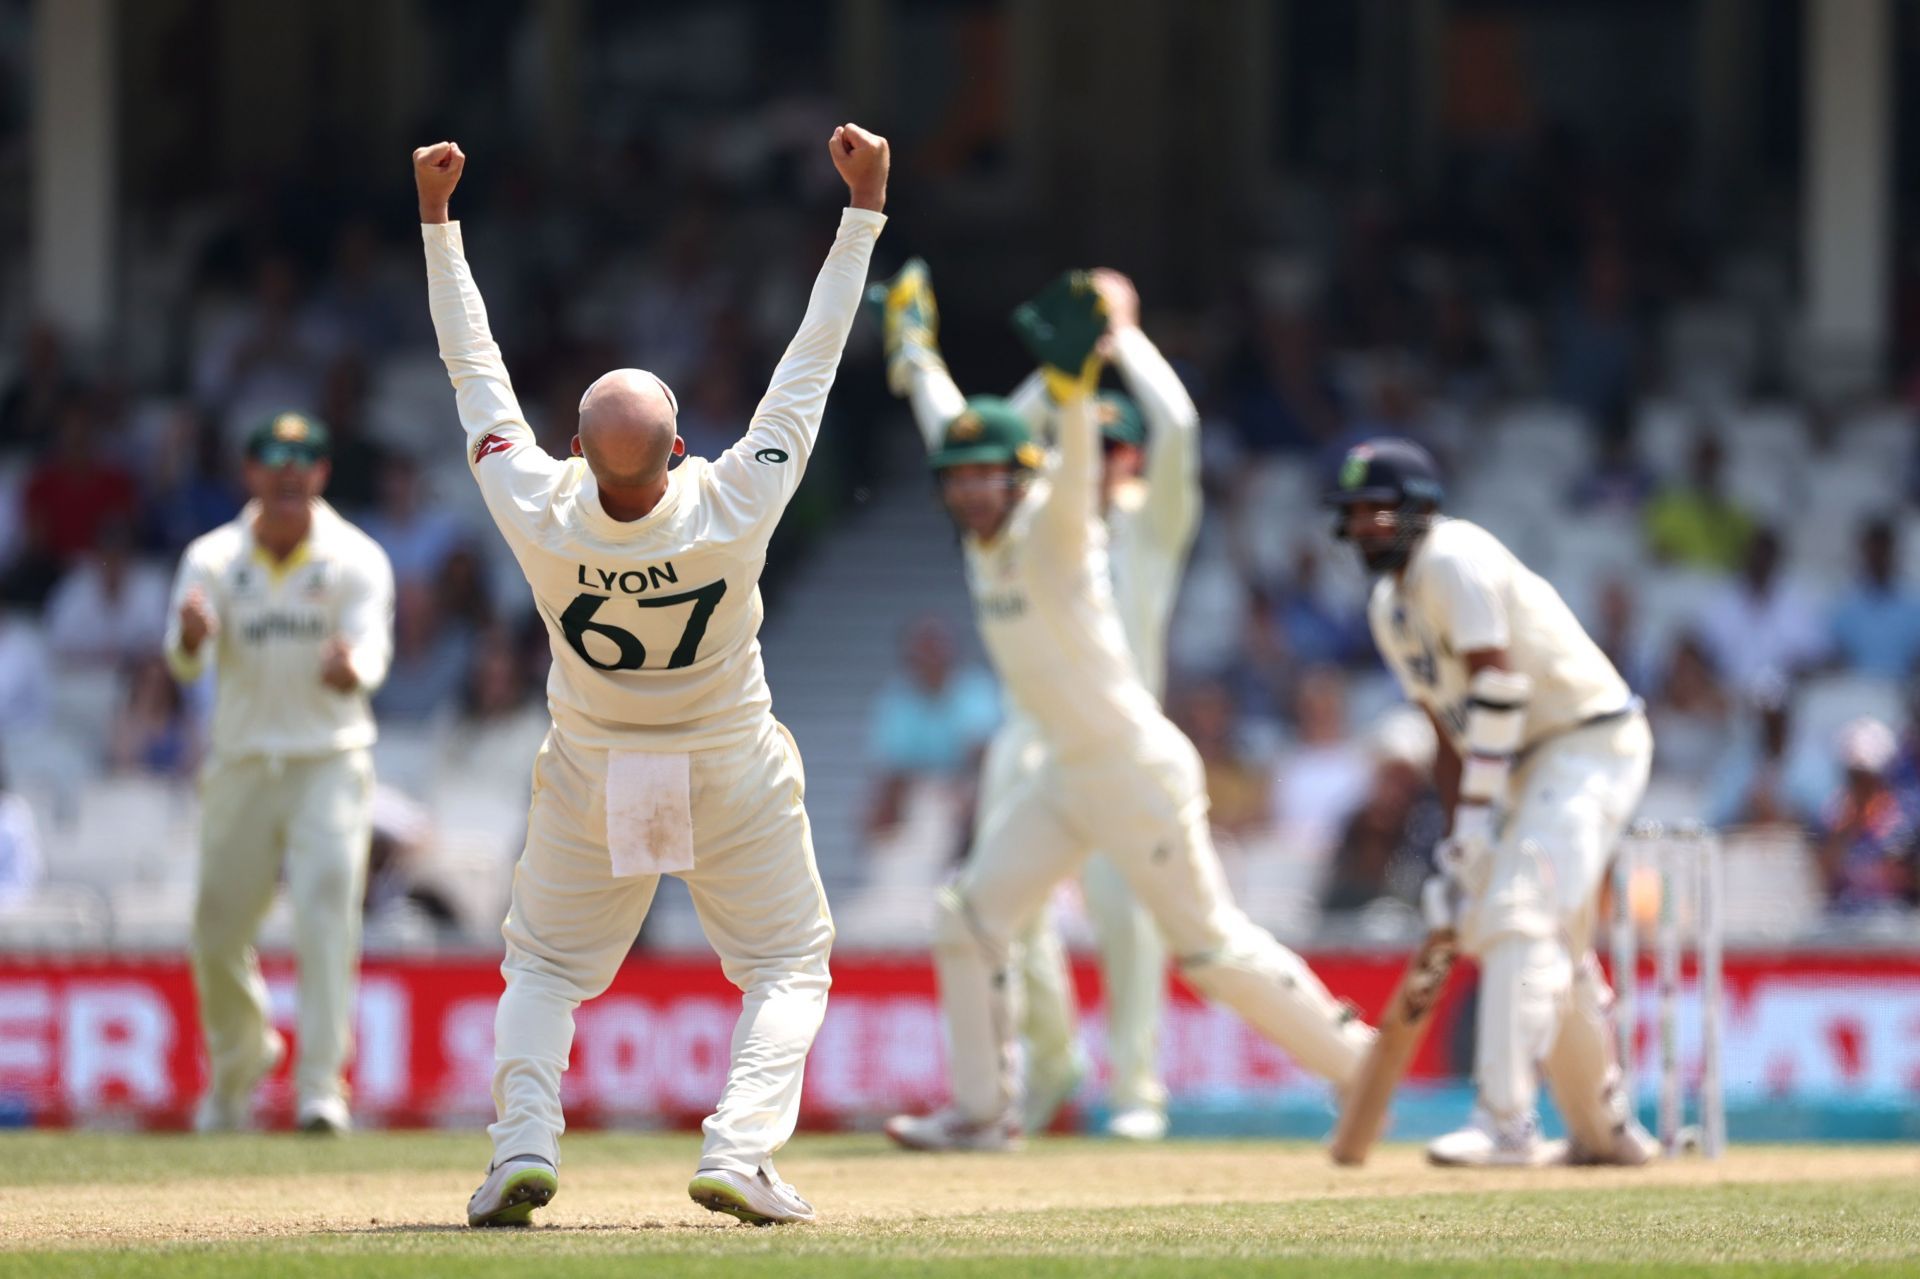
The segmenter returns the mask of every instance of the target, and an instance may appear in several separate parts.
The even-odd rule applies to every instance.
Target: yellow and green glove
[[[904,397],[911,393],[911,372],[915,363],[944,368],[937,341],[938,310],[926,262],[917,256],[908,260],[891,280],[872,284],[865,293],[866,304],[881,326],[889,387],[896,395]]]
[[[1097,293],[1087,271],[1068,271],[1011,314],[1013,329],[1040,365],[1049,392],[1057,402],[1064,404],[1090,396],[1097,390],[1102,363],[1095,346],[1108,329],[1106,301]]]

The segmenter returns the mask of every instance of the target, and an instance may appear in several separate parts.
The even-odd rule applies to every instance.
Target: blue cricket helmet
[[[1444,498],[1444,486],[1437,463],[1424,447],[1408,439],[1400,437],[1380,437],[1357,444],[1345,455],[1332,486],[1323,494],[1323,504],[1340,508],[1360,501],[1392,506],[1426,506],[1437,510]]]
[[[1369,571],[1380,573],[1397,570],[1406,563],[1420,537],[1431,528],[1444,498],[1444,486],[1437,463],[1424,447],[1404,437],[1378,437],[1353,446],[1342,461],[1331,486],[1323,494],[1323,504],[1338,511],[1333,535],[1342,541],[1350,538],[1346,508],[1361,502],[1387,508],[1380,517],[1381,529],[1391,533],[1390,539],[1370,541],[1357,547]]]

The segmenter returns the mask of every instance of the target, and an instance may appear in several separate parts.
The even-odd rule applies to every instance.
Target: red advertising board
[[[190,975],[180,959],[14,957],[0,957],[0,1120],[45,1124],[96,1121],[184,1124],[205,1076]],[[1729,1093],[1767,1096],[1902,1095],[1920,1104],[1920,956],[1791,953],[1728,957],[1725,1049]],[[582,1007],[565,1094],[571,1122],[691,1122],[702,1116],[720,1091],[739,997],[710,958],[635,956],[604,996]],[[362,974],[354,1081],[356,1113],[369,1123],[463,1124],[489,1115],[493,1008],[501,985],[496,961],[478,958],[368,960]],[[829,1014],[809,1061],[804,1123],[830,1127],[935,1104],[945,1097],[945,1056],[931,970],[924,958],[850,955],[836,958]],[[1167,1081],[1178,1100],[1260,1103],[1315,1087],[1286,1057],[1225,1012],[1202,1004],[1175,982],[1162,1046]],[[1321,954],[1310,958],[1334,990],[1370,1012],[1382,1005],[1401,966],[1398,955]],[[1471,982],[1455,981],[1414,1071],[1416,1078],[1450,1077],[1457,1019]],[[1097,1064],[1105,1058],[1095,969],[1083,963],[1076,973],[1084,998],[1084,1036]],[[291,1037],[295,982],[285,961],[267,966],[277,1024]],[[286,1068],[261,1094],[264,1121],[283,1121],[290,1107]],[[1690,985],[1683,993],[1681,1059],[1693,1062],[1698,1041]],[[1653,1010],[1644,995],[1639,1010],[1644,1051]]]

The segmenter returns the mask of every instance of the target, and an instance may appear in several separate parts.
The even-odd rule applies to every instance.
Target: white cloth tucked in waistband
[[[690,808],[690,757],[686,753],[662,754],[612,750],[608,752],[606,779],[607,844],[614,878],[690,871],[694,863]]]

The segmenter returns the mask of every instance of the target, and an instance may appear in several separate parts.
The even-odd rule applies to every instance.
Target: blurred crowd
[[[1643,169],[1623,176],[1551,136],[1496,166],[1456,173],[1442,205],[1414,212],[1340,183],[1302,190],[1292,212],[1244,246],[1245,268],[1217,299],[1159,293],[1143,271],[1147,327],[1180,369],[1203,412],[1208,512],[1171,635],[1170,708],[1206,759],[1216,827],[1250,898],[1297,919],[1412,900],[1442,818],[1426,779],[1431,731],[1398,705],[1362,622],[1365,582],[1314,505],[1329,464],[1355,439],[1396,432],[1426,441],[1451,476],[1451,508],[1492,528],[1561,589],[1649,706],[1659,746],[1649,810],[1787,838],[1822,910],[1854,916],[1911,909],[1920,890],[1920,557],[1913,420],[1900,398],[1835,402],[1795,381],[1789,291],[1778,257],[1713,247]],[[527,762],[542,730],[546,637],[470,486],[444,375],[433,353],[407,205],[361,193],[263,185],[171,218],[143,242],[140,278],[174,280],[161,352],[137,366],[37,324],[0,375],[0,720],[10,784],[40,796],[96,778],[190,779],[203,749],[207,688],[177,688],[158,657],[170,573],[185,543],[238,511],[238,439],[261,416],[298,408],[327,422],[335,448],[330,499],[385,547],[397,572],[396,663],[377,701],[394,804],[380,895],[441,919],[462,905],[404,872],[484,790],[523,803]],[[801,310],[836,199],[813,151],[829,120],[823,101],[795,96],[767,103],[720,131],[733,145],[692,149],[637,131],[612,163],[549,185],[537,154],[476,161],[461,192],[468,244],[524,407],[547,448],[565,449],[580,390],[604,368],[643,363],[677,387],[689,452],[711,456],[732,442]],[[1001,708],[967,638],[931,620],[909,628],[897,674],[874,694],[863,829],[870,875],[920,887],[939,875],[965,841],[972,778]],[[768,602],[819,538],[861,535],[851,509],[889,469],[901,431],[866,328],[857,329],[805,487],[774,548]],[[0,896],[59,872],[33,832],[60,817],[0,797]],[[948,315],[956,343],[1003,320],[992,316]],[[492,830],[489,857],[504,867],[518,831]],[[923,234],[941,280],[938,212]]]
[[[489,788],[513,801],[491,840],[502,875],[516,849],[530,762],[543,730],[547,635],[466,474],[463,442],[428,320],[412,206],[394,191],[329,190],[296,182],[258,185],[157,219],[128,275],[178,282],[154,307],[170,317],[158,357],[83,347],[47,323],[32,323],[13,360],[0,359],[0,734],[9,797],[0,809],[0,901],[64,873],[50,829],[84,826],[86,789],[94,781],[158,779],[186,789],[204,751],[212,683],[177,687],[160,656],[171,576],[186,543],[241,511],[240,442],[257,421],[289,409],[325,422],[334,444],[327,499],[386,549],[396,576],[395,659],[377,698],[387,850],[429,849],[472,792]],[[809,160],[830,128],[817,106],[786,101],[747,151],[685,155],[643,139],[563,192],[543,186],[539,156],[495,153],[473,166],[461,193],[468,245],[524,409],[546,448],[565,455],[581,390],[605,368],[644,363],[677,388],[689,453],[713,457],[740,433],[803,308],[838,203],[826,165],[793,163],[804,138]],[[862,378],[850,377],[826,444],[771,552],[770,597],[784,564],[819,531],[870,462],[859,441]],[[375,897],[407,898],[393,874],[374,876]],[[682,193],[670,206],[641,188],[654,182]],[[497,927],[497,917],[470,921],[477,936]]]
[[[1427,778],[1432,730],[1402,706],[1374,651],[1363,615],[1367,584],[1315,506],[1338,458],[1358,439],[1393,433],[1425,442],[1450,476],[1449,511],[1489,526],[1561,591],[1649,708],[1657,744],[1649,817],[1703,821],[1737,836],[1768,868],[1766,891],[1801,905],[1754,906],[1747,922],[1822,914],[1829,925],[1909,916],[1920,899],[1920,439],[1910,396],[1827,397],[1799,364],[1778,266],[1706,246],[1654,181],[1627,183],[1571,146],[1552,159],[1545,146],[1503,174],[1473,173],[1455,203],[1417,218],[1356,194],[1315,207],[1322,232],[1287,236],[1253,259],[1241,292],[1188,315],[1146,299],[1146,327],[1178,364],[1205,419],[1209,513],[1172,627],[1169,709],[1206,758],[1217,836],[1254,914],[1294,921],[1414,901],[1443,818]],[[875,707],[870,844],[885,875],[909,775],[950,793],[958,761],[976,759],[992,728],[974,709],[984,671],[928,660],[924,625],[905,644],[901,671]],[[947,857],[966,840],[965,804],[939,835]]]

